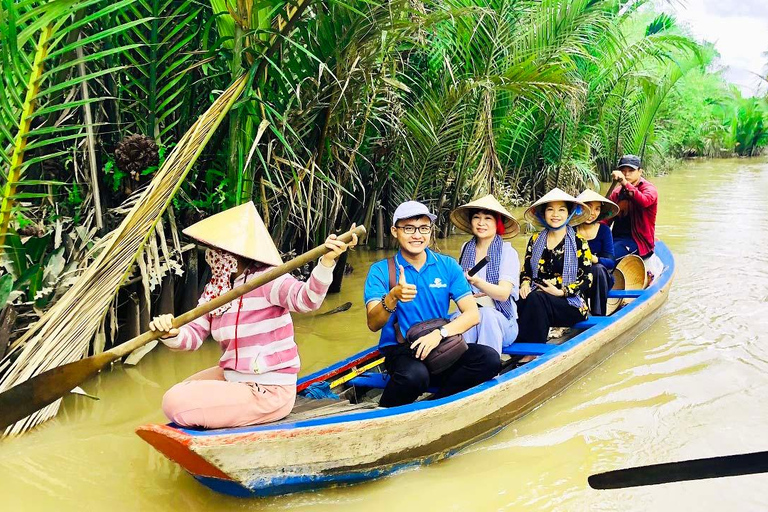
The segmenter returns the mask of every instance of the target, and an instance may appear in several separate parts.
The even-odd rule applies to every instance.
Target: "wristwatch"
[[[444,339],[450,336],[445,326],[439,329],[439,332],[442,338]]]

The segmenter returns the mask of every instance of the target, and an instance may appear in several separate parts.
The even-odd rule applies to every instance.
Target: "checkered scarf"
[[[566,226],[564,263],[562,273],[563,285],[567,286],[576,280],[578,267],[578,259],[576,255],[577,250],[575,230],[570,226]],[[549,232],[549,228],[543,228],[533,246],[531,260],[532,278],[536,279],[538,275],[539,262],[546,247],[547,236]],[[581,297],[577,295],[571,295],[566,299],[570,305],[579,308],[583,305]]]
[[[496,235],[491,243],[487,253],[488,263],[486,267],[486,281],[492,284],[498,285],[499,281],[499,273],[502,255],[503,241],[500,235]],[[476,257],[476,238],[472,237],[466,244],[462,253],[460,264],[466,273],[474,266]],[[493,300],[496,309],[502,313],[507,319],[511,319],[513,315],[513,309],[511,304],[511,300],[509,297],[504,301]]]

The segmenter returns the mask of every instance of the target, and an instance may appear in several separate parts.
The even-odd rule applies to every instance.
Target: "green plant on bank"
[[[74,215],[94,207],[93,192],[102,183],[108,196],[118,191],[124,179],[112,166],[109,150],[120,137],[135,132],[154,135],[161,145],[172,144],[211,98],[211,90],[226,88],[230,79],[252,64],[259,66],[246,97],[236,105],[226,128],[215,135],[176,205],[209,213],[249,199],[255,200],[279,244],[286,250],[310,245],[322,234],[354,220],[372,225],[379,205],[388,210],[405,198],[425,199],[444,214],[456,204],[482,192],[505,190],[510,199],[521,203],[556,183],[573,191],[606,176],[620,152],[645,152],[650,162],[664,154],[679,155],[681,146],[671,144],[675,113],[666,106],[683,76],[708,63],[697,44],[678,29],[672,17],[652,14],[647,1],[594,0],[522,2],[515,0],[432,0],[417,4],[401,1],[314,1],[285,33],[279,53],[259,58],[284,22],[285,1],[256,4],[236,0],[212,0],[210,5],[180,0],[105,3],[95,0],[69,0],[70,14],[57,21],[77,44],[81,32],[89,42],[80,45],[86,70],[89,99],[82,94],[77,48],[56,55],[70,64],[46,79],[70,82],[59,89],[62,112],[76,113],[56,128],[72,126],[71,137],[35,151],[34,158],[60,159],[55,153],[80,148],[73,158],[82,178],[91,164],[82,140],[96,150],[97,177],[68,188]],[[31,162],[29,180],[46,177],[41,162]],[[5,7],[18,26],[34,18]],[[92,109],[91,138],[84,122],[86,105]],[[213,187],[210,178],[213,169],[225,173]],[[65,5],[55,1],[24,4],[38,6]],[[45,185],[33,185],[31,192],[46,193]],[[75,174],[61,181],[77,181]]]
[[[123,69],[124,65],[104,66],[108,57],[128,50],[130,46],[111,47],[105,43],[115,35],[145,23],[147,18],[135,18],[121,24],[111,24],[107,22],[118,10],[131,4],[130,0],[111,2],[99,0],[53,0],[21,2],[3,1],[2,18],[7,21],[0,30],[0,46],[11,51],[3,51],[0,105],[0,143],[6,151],[1,151],[4,182],[0,223],[0,243],[11,222],[10,214],[13,204],[20,199],[44,199],[45,195],[35,189],[51,185],[35,177],[41,176],[43,165],[54,159],[61,159],[84,140],[91,181],[96,180],[94,105],[104,99],[96,85],[106,76]],[[98,187],[92,189],[98,226],[102,223]]]
[[[64,245],[50,251],[51,239],[51,233],[41,237],[27,237],[25,241],[15,232],[9,232],[6,236],[7,247],[5,253],[7,257],[6,273],[0,277],[0,310],[9,301],[21,296],[27,301],[34,302],[34,306],[38,308],[45,308],[54,296],[54,286],[65,268]]]
[[[736,152],[741,156],[756,156],[768,143],[768,109],[765,100],[754,98],[739,98],[736,103],[736,110],[732,120],[732,126]]]

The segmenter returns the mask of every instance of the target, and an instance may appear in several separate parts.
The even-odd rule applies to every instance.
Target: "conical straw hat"
[[[184,229],[182,233],[205,244],[228,252],[243,257],[269,265],[277,266],[283,263],[278,251],[253,202],[248,202],[212,216]]]
[[[614,282],[612,290],[625,290],[625,279],[623,273],[618,269],[614,269],[613,274]],[[618,298],[608,298],[606,305],[606,316],[610,315],[618,309],[622,304],[622,299]]]
[[[575,226],[584,222],[589,216],[589,209],[584,203],[559,188],[554,188],[542,197],[526,210],[525,214],[525,218],[532,223],[538,225],[543,225],[536,215],[536,208],[547,203],[558,201],[569,202],[580,207],[581,211],[573,215],[569,224]]]
[[[592,202],[598,202],[602,203],[601,208],[601,213],[595,221],[596,222],[611,218],[619,213],[619,206],[611,200],[592,190],[586,188],[576,199],[586,204]]]
[[[622,272],[625,282],[625,290],[633,290],[644,289],[647,285],[647,274],[644,262],[642,258],[633,254],[621,258],[617,264],[616,269]]]
[[[511,238],[517,235],[520,231],[520,225],[511,213],[507,209],[502,206],[494,196],[489,194],[457,208],[451,212],[450,217],[451,222],[457,227],[463,231],[472,234],[471,221],[471,217],[475,210],[486,210],[498,213],[502,216],[505,230],[504,238]]]

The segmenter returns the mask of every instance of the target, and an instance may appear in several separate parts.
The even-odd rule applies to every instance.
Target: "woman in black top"
[[[592,265],[591,269],[593,284],[587,296],[589,298],[590,314],[597,316],[605,316],[607,312],[607,294],[615,282],[611,273],[615,267],[614,250],[614,244],[612,234],[608,225],[602,222],[615,216],[619,210],[618,205],[594,191],[590,190],[585,190],[576,198],[589,206],[590,212],[590,217],[576,228],[577,234],[582,236],[588,242],[592,255]]]
[[[532,236],[528,243],[523,269],[521,273],[520,298],[518,305],[518,315],[519,333],[516,342],[546,343],[549,327],[569,327],[588,317],[588,307],[585,299],[592,283],[591,273],[592,257],[587,241],[575,233],[571,226],[583,222],[589,214],[588,208],[574,197],[559,189],[555,188],[532,205],[525,213],[527,219],[544,227],[540,232]]]

